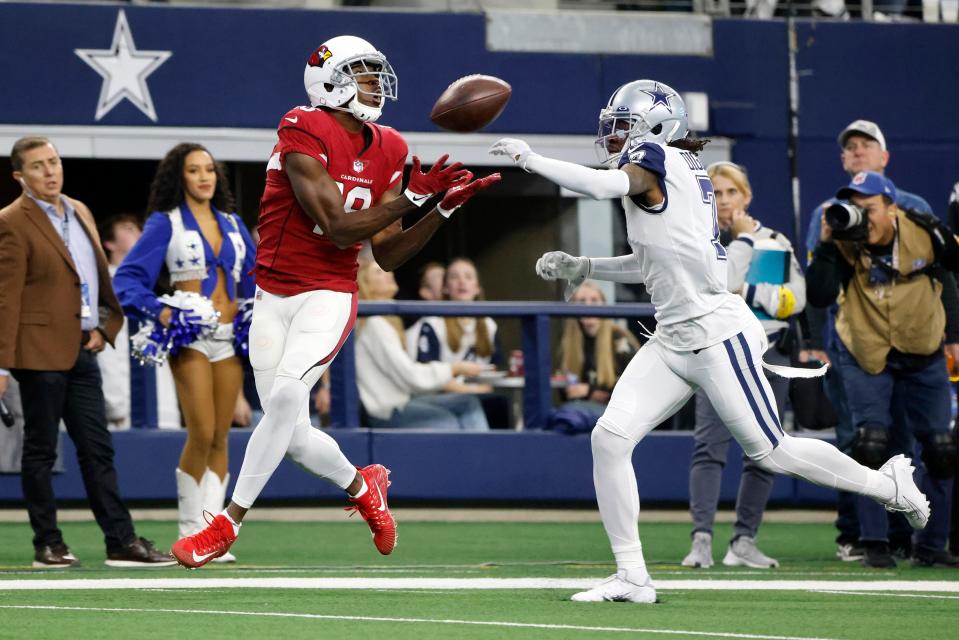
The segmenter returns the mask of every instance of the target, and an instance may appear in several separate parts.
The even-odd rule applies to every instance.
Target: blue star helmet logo
[[[651,90],[642,89],[642,92],[647,94],[653,99],[653,103],[649,110],[651,110],[658,105],[664,106],[668,111],[672,112],[669,102],[669,98],[675,96],[675,93],[666,93],[658,83],[654,83],[654,88]]]

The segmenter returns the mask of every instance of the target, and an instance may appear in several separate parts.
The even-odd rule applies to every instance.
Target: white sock
[[[238,523],[231,517],[226,509],[225,509],[219,513],[224,516],[228,522],[232,525],[233,529],[234,535],[237,536],[242,523]]]
[[[639,502],[637,482],[631,459],[634,443],[630,440],[614,434],[601,426],[597,426],[592,433],[593,478],[601,517],[612,548],[618,570],[626,571],[627,579],[638,584],[644,584],[649,577],[646,567],[638,531]]]
[[[367,484],[365,482],[365,477],[364,479],[361,473],[360,477],[362,485],[358,492],[350,497],[355,498],[353,499],[359,498],[367,492],[368,488]]]

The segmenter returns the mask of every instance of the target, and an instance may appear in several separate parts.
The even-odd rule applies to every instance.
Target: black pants
[[[131,518],[119,495],[111,435],[107,428],[101,376],[95,354],[82,349],[73,368],[67,371],[40,371],[19,369],[11,371],[19,383],[25,424],[21,476],[23,492],[34,534],[33,545],[39,547],[63,542],[62,533],[57,525],[56,503],[52,483],[52,471],[56,458],[59,424],[62,419],[74,444],[89,503],[98,524],[103,531],[108,552],[118,550],[136,538]]]

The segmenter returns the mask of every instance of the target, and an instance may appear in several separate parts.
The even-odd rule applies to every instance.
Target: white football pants
[[[352,329],[356,314],[356,294],[323,290],[308,292],[292,296],[273,295],[258,288],[254,303],[253,318],[249,336],[250,358],[264,415],[250,438],[232,498],[233,502],[244,508],[250,508],[285,455],[308,471],[344,489],[353,481],[357,470],[343,455],[334,439],[320,430],[312,427],[309,421],[309,392],[330,364]]]
[[[722,420],[748,456],[768,471],[789,474],[831,488],[864,494],[882,501],[893,498],[894,488],[886,477],[859,464],[828,443],[813,439],[797,438],[786,435],[781,428],[774,396],[762,370],[761,358],[769,343],[758,320],[732,338],[695,352],[674,352],[654,338],[642,347],[633,358],[616,385],[607,408],[592,433],[593,471],[597,499],[603,522],[618,563],[628,563],[642,556],[638,530],[639,501],[637,483],[631,460],[634,447],[650,431],[681,408],[699,386],[703,389]]]

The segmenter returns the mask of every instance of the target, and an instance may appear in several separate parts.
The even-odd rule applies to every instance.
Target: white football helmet
[[[677,92],[663,83],[644,79],[627,83],[618,88],[611,96],[607,106],[600,111],[598,136],[595,142],[597,153],[601,162],[608,167],[616,167],[622,154],[634,139],[667,144],[672,141],[684,138],[688,132],[688,118],[684,102]]]
[[[380,116],[386,99],[397,100],[398,80],[385,55],[375,49],[369,42],[354,36],[345,35],[332,38],[317,48],[309,58],[304,71],[304,85],[312,106],[329,108],[348,112],[361,121],[375,122]],[[356,80],[358,76],[376,75],[379,81],[379,91],[369,92],[363,91],[364,95],[378,97],[378,106],[363,105],[356,97],[361,91]]]

